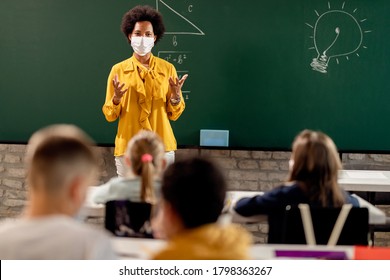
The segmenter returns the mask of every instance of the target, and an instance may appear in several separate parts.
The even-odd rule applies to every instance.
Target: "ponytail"
[[[142,202],[156,203],[157,195],[154,188],[155,181],[160,174],[156,174],[161,172],[163,167],[164,151],[164,145],[160,137],[155,133],[151,131],[142,130],[129,141],[126,152],[126,156],[130,161],[130,165],[133,175],[140,177],[140,198]]]
[[[154,173],[153,156],[150,154],[143,154],[141,158],[142,163],[141,182],[141,200],[147,202],[154,204],[155,200],[154,187],[153,185],[154,181],[153,179]]]

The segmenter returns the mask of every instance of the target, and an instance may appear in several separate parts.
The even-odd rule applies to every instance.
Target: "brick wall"
[[[14,217],[20,214],[27,200],[27,186],[25,180],[25,170],[24,157],[26,146],[24,145],[10,145],[0,144],[0,219]],[[97,184],[105,182],[112,177],[115,176],[115,165],[113,157],[113,148],[107,148],[97,147],[95,148],[101,155],[99,164],[101,171],[99,180]]]
[[[222,168],[228,181],[228,188],[231,190],[257,190],[266,191],[278,185],[286,180],[288,172],[288,160],[290,157],[291,152],[248,151],[236,150],[185,149],[181,149],[177,151],[176,157],[179,158],[195,155],[202,155],[214,158]],[[17,216],[22,210],[26,202],[27,194],[27,187],[25,181],[25,168],[23,160],[25,149],[25,145],[0,145],[0,218],[11,217]],[[368,154],[343,154],[342,158],[344,169],[350,169],[390,170],[390,155]],[[96,150],[101,153],[100,161],[101,173],[98,183],[102,183],[116,175],[112,147],[96,147]],[[254,235],[256,242],[264,243],[266,235],[268,229],[266,224],[245,225]],[[390,246],[390,233],[376,233],[376,245],[386,246]],[[382,209],[390,216],[390,206],[378,206]]]
[[[25,149],[25,145],[0,145],[0,217],[11,217],[19,214],[26,201],[27,193],[24,180],[25,172],[23,161]]]

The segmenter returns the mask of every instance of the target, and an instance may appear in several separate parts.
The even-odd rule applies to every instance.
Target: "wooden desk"
[[[167,241],[154,239],[129,238],[112,237],[112,243],[115,251],[120,259],[150,259],[153,254],[161,249],[165,246],[166,242]],[[275,250],[299,250],[322,251],[341,251],[346,253],[348,259],[352,259],[354,256],[354,246],[339,246],[329,247],[325,245],[310,246],[306,245],[294,245],[272,244],[256,244],[251,246],[249,254],[254,259],[276,259]]]
[[[232,215],[232,221],[239,223],[262,222],[267,220],[266,215],[260,215],[249,217],[244,217],[236,213],[233,209],[235,204],[240,198],[247,197],[251,197],[257,195],[262,195],[264,192],[240,191],[230,191],[226,193],[229,205],[229,211]],[[369,212],[369,225],[381,225],[386,224],[386,214],[381,210],[362,198],[354,194],[352,196],[356,197],[359,202],[360,207],[364,207],[368,208]]]

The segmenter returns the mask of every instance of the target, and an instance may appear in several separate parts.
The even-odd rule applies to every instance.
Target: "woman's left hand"
[[[181,98],[180,93],[183,85],[188,76],[188,74],[186,74],[179,80],[177,77],[175,80],[171,77],[169,78],[169,82],[171,90],[171,99],[175,99],[176,100]]]

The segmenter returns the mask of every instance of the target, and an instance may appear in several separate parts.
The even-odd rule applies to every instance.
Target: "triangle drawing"
[[[163,14],[164,18],[170,17],[167,25],[167,30],[164,34],[172,34],[176,35],[180,34],[195,35],[206,35],[203,31],[193,23],[162,0],[156,0],[156,9]],[[171,23],[171,25],[168,24]]]

